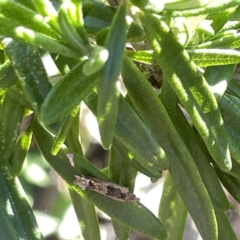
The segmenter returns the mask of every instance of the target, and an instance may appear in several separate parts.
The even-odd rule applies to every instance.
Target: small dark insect
[[[82,190],[91,190],[107,196],[117,200],[125,202],[134,201],[138,201],[139,199],[127,188],[110,182],[106,182],[100,179],[82,175],[75,175],[76,179],[74,183],[79,186]]]

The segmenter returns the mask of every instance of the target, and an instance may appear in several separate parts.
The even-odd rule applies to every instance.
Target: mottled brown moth
[[[76,179],[74,183],[79,186],[82,190],[91,190],[107,196],[117,200],[125,202],[134,201],[138,201],[139,199],[127,188],[110,182],[106,182],[100,179],[92,177],[81,175],[75,175],[75,179]]]

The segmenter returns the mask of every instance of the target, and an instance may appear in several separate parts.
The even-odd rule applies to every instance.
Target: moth
[[[120,185],[109,182],[106,182],[100,179],[83,175],[75,175],[75,181],[74,183],[79,186],[82,190],[89,190],[94,191],[114,199],[125,202],[135,201],[139,201],[139,199],[127,188]]]

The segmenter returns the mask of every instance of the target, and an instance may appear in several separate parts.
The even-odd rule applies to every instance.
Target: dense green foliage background
[[[0,239],[43,239],[42,235],[38,229],[32,210],[23,194],[18,178],[24,162],[38,165],[36,158],[26,158],[32,139],[50,166],[66,181],[80,225],[84,239],[95,240],[100,239],[99,226],[95,210],[95,206],[102,210],[112,218],[115,231],[119,239],[128,239],[129,231],[133,229],[155,239],[166,239],[173,240],[182,238],[187,214],[189,212],[199,232],[204,240],[224,239],[237,239],[225,214],[226,210],[235,208],[229,203],[222,186],[240,203],[240,85],[233,77],[234,70],[240,59],[240,54],[237,50],[240,46],[240,1],[170,1],[124,0],[120,1],[72,0],[0,0],[0,37],[1,41],[0,58],[0,203]],[[123,202],[95,192],[81,189],[74,183],[76,174],[83,174],[125,186],[133,191],[137,171],[142,173],[157,182],[164,170],[168,170],[160,203],[158,218],[139,202]],[[83,156],[79,128],[79,104],[83,100],[97,118],[103,147],[110,150],[109,165],[101,171]],[[43,56],[48,53],[59,70],[58,78],[48,75],[42,61]],[[119,79],[126,88],[125,94],[120,93]]]

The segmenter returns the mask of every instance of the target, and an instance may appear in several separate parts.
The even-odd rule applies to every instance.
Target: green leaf
[[[115,148],[112,147],[110,153],[109,167],[108,174],[109,178],[113,180],[117,183],[128,188],[133,192],[135,180],[137,172],[134,168],[132,168],[128,162],[128,156],[119,151]],[[125,240],[123,239],[127,240],[128,239],[129,231],[130,230],[128,227],[124,226],[116,221],[113,221],[113,226],[118,239]],[[115,140],[112,144],[114,145]],[[118,170],[121,169],[121,171]]]
[[[174,239],[175,240],[181,240],[183,236],[187,214],[187,210],[174,184],[170,174],[168,172],[167,174],[164,183],[163,191],[160,205],[159,210],[159,218],[162,223],[168,234],[168,235],[167,239],[170,240]]]
[[[0,3],[1,14],[2,14],[6,17],[18,22],[20,26],[21,25],[36,31],[47,35],[53,38],[57,39],[57,36],[55,32],[44,22],[44,17],[39,14],[15,2],[7,0],[2,0]],[[8,27],[10,26],[5,26]]]
[[[72,6],[71,6],[63,4],[60,9],[58,13],[58,21],[61,31],[62,38],[64,39],[71,48],[77,50],[75,51],[81,52],[81,55],[85,55],[87,53],[89,46],[89,44],[85,45],[82,38],[81,37],[78,33],[76,29],[72,23],[71,23],[69,15],[69,8],[76,5],[72,4]]]
[[[234,64],[238,63],[240,58],[240,55],[239,51],[235,50],[227,49],[196,49],[194,50],[189,50],[187,51],[192,61],[194,61],[196,65],[200,66],[201,67],[212,66],[216,66],[225,67],[222,65]]]
[[[43,100],[50,90],[51,89],[51,85],[49,81],[38,51],[32,47],[28,45],[22,44],[8,39],[3,40],[5,47],[6,52],[11,61],[17,76],[18,76],[21,85],[25,93],[32,105],[35,110],[38,110]]]
[[[146,208],[138,202],[123,202],[107,197],[96,192],[90,191],[86,191],[82,190],[74,184],[74,174],[82,174],[94,176],[104,180],[109,181],[107,177],[100,172],[97,168],[88,161],[80,156],[76,153],[69,153],[73,154],[71,161],[75,164],[70,163],[70,161],[67,157],[68,150],[60,150],[58,155],[54,156],[50,153],[52,142],[53,141],[51,135],[44,130],[36,120],[32,124],[34,137],[36,141],[39,148],[48,162],[67,182],[71,186],[82,196],[90,201],[95,205],[106,213],[112,218],[117,221],[126,226],[157,239],[166,239],[166,233],[161,224],[155,216]],[[138,216],[141,216],[140,220]]]
[[[185,144],[191,154],[194,161],[198,169],[204,184],[212,201],[213,205],[223,210],[228,210],[229,206],[228,200],[220,184],[215,172],[210,164],[213,160],[206,148],[204,143],[193,127],[192,128],[183,113],[180,109],[178,105],[178,101],[176,95],[171,87],[167,81],[164,81],[162,87],[162,92],[160,96],[163,103],[174,125]]]
[[[207,67],[204,73],[204,76],[210,87],[215,96],[215,97],[218,102],[226,90],[228,85],[231,80],[235,69],[235,65],[222,65],[224,66]]]
[[[110,26],[116,12],[116,10],[115,9],[110,7],[103,3],[98,1],[94,1],[88,2],[84,1],[83,6],[84,21],[84,25],[86,29],[89,34],[93,35],[97,34],[98,31],[102,30],[102,29]]]
[[[82,100],[88,96],[93,89],[96,84],[97,77],[96,73],[95,75],[85,76],[82,69],[85,62],[81,62],[76,66],[63,78],[54,86],[45,99],[42,105],[41,110],[41,115],[40,117],[44,124],[49,125],[57,122],[61,120],[65,116],[71,112]]]
[[[74,208],[76,213],[84,240],[101,240],[99,225],[96,212],[94,205],[87,200],[85,199],[75,191],[71,189],[69,189],[69,191]]]
[[[227,132],[229,141],[229,148],[232,156],[236,161],[240,162],[239,139],[240,141],[240,129],[239,124],[240,112],[239,110],[240,102],[239,98],[231,95],[232,94],[225,93],[219,102],[219,107],[223,117]],[[238,88],[237,84],[234,93],[236,90],[236,93]],[[233,82],[234,80],[230,81]]]
[[[105,48],[98,46],[96,46],[91,52],[89,58],[84,65],[83,69],[83,73],[86,75],[91,75],[95,73],[101,69],[102,69],[106,62],[108,58],[108,52]]]
[[[116,125],[114,147],[118,148],[122,152],[127,154],[129,163],[136,169],[144,173],[148,176],[157,178],[161,177],[161,170],[168,168],[168,162],[163,150],[159,146],[155,138],[151,132],[147,128],[137,115],[123,99],[124,98],[120,97],[119,106],[119,111]],[[96,94],[92,94],[85,102],[94,114],[96,115],[97,101]]]
[[[139,42],[144,40],[146,36],[145,33],[145,32],[137,23],[133,21],[129,27],[127,35],[127,41],[130,42]]]
[[[35,10],[35,8],[32,1],[30,0],[19,0],[16,2],[32,10]]]
[[[170,14],[175,17],[178,16],[198,16],[202,14],[215,13],[217,13],[223,9],[226,9],[234,6],[238,6],[239,2],[239,0],[233,0],[235,1],[229,0],[221,0],[217,1],[211,1],[205,6],[198,8],[194,9],[186,10],[186,6],[182,5],[184,6],[182,10],[175,10],[176,8],[172,10],[170,8],[169,11],[166,7],[166,11],[163,12],[163,15],[168,15]],[[198,2],[194,1],[191,2],[194,4],[199,4],[199,0]],[[186,4],[188,4],[187,1]]]
[[[148,164],[150,163],[146,162],[147,159],[142,158],[142,156],[138,154],[133,155],[125,145],[116,137],[113,142],[113,147],[120,151],[125,158],[128,159],[129,164],[138,171],[139,171],[147,176],[152,177],[150,178],[158,179],[162,177],[162,172],[157,169],[156,168],[153,164]]]
[[[222,37],[215,40],[214,39],[211,41],[206,42],[199,45],[197,46],[200,48],[206,48],[204,49],[211,48],[220,48],[225,49],[223,48],[230,49],[235,49],[239,48],[240,44],[240,34],[236,32],[230,35],[227,34],[229,33],[223,34],[222,33]]]
[[[166,24],[159,19],[149,14],[141,14],[140,16],[145,25],[147,36],[155,52],[155,56],[158,63],[161,67],[165,78],[170,84],[179,99],[182,106],[186,109],[199,133],[203,139],[210,153],[215,161],[222,169],[229,170],[231,169],[231,162],[230,153],[228,147],[227,136],[226,131],[222,123],[223,121],[215,98],[203,76],[199,72],[195,64],[191,62],[187,53],[174,37]]]
[[[151,50],[148,50],[144,51],[128,51],[127,50],[126,55],[133,60],[143,63],[148,64],[152,64],[156,61],[154,61],[153,51]]]
[[[158,239],[166,239],[167,235],[164,229],[158,219],[145,207],[141,203],[137,202],[123,202],[112,199],[105,196],[96,192],[90,191],[87,194],[89,201],[90,199],[99,208],[109,215],[112,219],[117,221],[122,224],[146,235]],[[80,189],[75,187],[76,191],[80,191]],[[141,218],[138,217],[141,216]]]
[[[231,155],[236,161],[240,163],[240,135],[233,130],[232,127],[227,124],[225,124],[226,130],[228,135],[229,143],[229,147]]]
[[[235,178],[240,179],[240,164],[233,160],[232,162],[233,164],[233,166],[231,170],[232,171],[228,171],[227,174],[233,176]],[[215,169],[217,166],[215,163],[214,165]]]
[[[44,239],[39,231],[35,218],[31,209],[25,197],[22,193],[23,191],[20,184],[19,180],[15,177],[9,164],[1,158],[0,173],[0,186],[1,184],[0,193],[0,211],[2,222],[1,220],[0,233],[0,239]]]
[[[63,121],[62,125],[59,130],[56,134],[52,148],[52,154],[54,155],[58,154],[57,153],[61,148],[66,139],[73,121],[77,114],[78,116],[79,112],[79,106],[77,106],[68,116],[67,115]]]
[[[72,1],[75,5],[74,7],[69,9],[69,16],[71,20],[72,25],[73,24],[77,31],[79,35],[82,39],[85,45],[90,45],[88,36],[84,25],[83,12],[83,1],[73,0]]]
[[[32,133],[31,128],[29,128],[22,134],[21,138],[17,143],[12,154],[9,159],[9,162],[13,170],[15,176],[18,176],[23,166],[24,161],[26,157],[28,150],[29,150],[32,138]]]
[[[19,134],[19,130],[24,111],[24,108],[18,103],[14,101],[7,95],[6,94],[4,100],[0,109],[0,146],[1,144],[0,153],[1,157],[5,159],[7,161],[13,152],[17,142],[17,138]]]
[[[229,20],[232,15],[235,11],[237,7],[238,6],[235,6],[231,8],[224,9],[218,13],[213,17],[213,21],[212,21],[211,25],[214,30],[215,33],[219,32]]]
[[[22,26],[22,25],[15,21],[5,17],[4,16],[0,14],[0,34],[7,37],[10,37],[20,42],[29,44],[39,48],[43,48],[45,51],[49,51],[51,53],[56,53],[61,54],[68,57],[76,59],[80,57],[80,54],[74,51],[62,43],[53,38],[41,33],[28,28]]]
[[[99,178],[103,178],[105,181],[109,179],[106,177],[90,162],[77,153],[73,152],[69,149],[62,147],[56,156],[51,155],[51,147],[53,144],[53,139],[52,135],[45,130],[35,119],[32,124],[33,135],[38,147],[49,164],[61,175],[64,180],[70,184],[72,184],[74,180],[74,175],[77,174],[92,175]],[[73,159],[70,157],[68,157],[68,154],[73,154]]]
[[[202,7],[206,7],[207,5],[207,4],[211,3],[211,0],[201,0],[197,1],[191,0],[186,1],[180,0],[174,1],[170,0],[170,1],[167,0],[165,3],[165,9],[170,10],[180,10],[193,9],[195,10]]]
[[[49,23],[51,26],[58,34],[62,32],[61,31],[57,21],[57,13],[58,15],[56,8],[53,3],[52,1],[46,0],[34,0],[32,1],[34,5],[38,12],[49,20]]]
[[[240,202],[240,194],[239,190],[240,186],[240,179],[238,179],[229,175],[229,174],[223,172],[217,168],[215,168],[215,170],[220,180],[223,185],[227,190],[235,199],[239,204]]]
[[[9,59],[3,63],[0,67],[0,88],[7,88],[16,83],[17,79],[17,78],[13,69],[11,65],[11,61]]]
[[[119,104],[119,112],[117,124],[116,128],[117,138],[121,140],[126,146],[130,150],[135,154],[140,155],[147,160],[146,164],[151,165],[151,164],[160,171],[168,169],[169,163],[166,155],[163,149],[159,145],[153,134],[149,130],[137,115],[134,111],[121,96]]]
[[[187,50],[188,53],[192,61],[197,65],[201,67],[214,66],[221,66],[230,64],[234,64],[238,63],[240,59],[240,55],[239,51],[235,50],[227,49],[196,49],[192,50]],[[127,52],[127,56],[128,56],[134,60],[140,62],[147,64],[155,64],[156,62],[156,58],[154,58],[154,54],[152,50],[148,50],[144,51],[129,51]]]
[[[234,232],[232,227],[229,221],[229,220],[226,215],[223,211],[216,208],[214,210],[215,212],[218,224],[218,236],[219,236],[218,240],[225,240],[227,239],[236,240],[238,239]]]
[[[127,187],[132,191],[134,190],[135,180],[137,172],[137,171],[130,166],[128,160],[129,159],[125,157],[128,155],[122,154],[122,152],[117,150],[116,148],[112,148],[110,152],[110,157],[108,173],[108,177],[113,180],[117,183],[119,184]],[[118,170],[121,169],[121,171]]]
[[[77,154],[83,155],[81,143],[80,145],[80,139],[79,135],[80,131],[80,118],[79,113],[80,115],[80,109],[79,111],[73,119],[72,119],[70,128],[65,142],[68,148],[74,152],[79,153]]]
[[[62,75],[67,75],[72,68],[79,64],[79,60],[63,56],[64,55],[55,54],[51,54],[51,56],[58,69]],[[63,77],[59,74],[55,77],[57,77],[57,81],[56,81],[52,84],[55,85],[58,80],[62,78]]]
[[[240,98],[240,85],[238,81],[234,79],[233,79],[229,82],[228,86],[227,91],[233,95],[239,98]]]
[[[152,1],[144,0],[131,0],[131,3],[139,8],[144,11],[155,12],[153,13],[158,13],[162,11],[164,7],[164,3],[160,1],[156,0],[150,0]]]
[[[119,93],[117,87],[117,81],[121,67],[124,51],[127,31],[126,14],[126,4],[122,3],[119,7],[113,20],[107,39],[106,48],[109,52],[109,56],[107,61],[105,65],[100,73],[98,81],[98,113],[97,113],[102,143],[105,148],[109,148],[114,136],[118,111],[118,99]]]
[[[240,115],[240,108],[239,110],[240,104],[240,99],[229,94],[225,93],[219,102],[219,107],[222,114],[223,120],[224,118],[224,123],[228,125],[236,134],[240,135],[240,127],[239,123]]]
[[[28,101],[28,97],[26,96],[27,94],[23,92],[23,90],[21,86],[17,86],[13,85],[14,86],[9,87],[7,92],[6,93],[9,97],[10,98],[17,103],[23,107],[29,109],[33,110],[33,108],[32,104]]]
[[[178,190],[201,235],[206,239],[212,240],[217,238],[216,222],[211,201],[195,164],[188,150],[176,130],[159,98],[146,80],[144,76],[134,64],[132,61],[126,58],[123,65],[122,76],[129,95],[140,116],[146,125],[156,138],[159,144],[165,151],[170,163],[169,171]],[[142,95],[138,95],[140,91]]]

